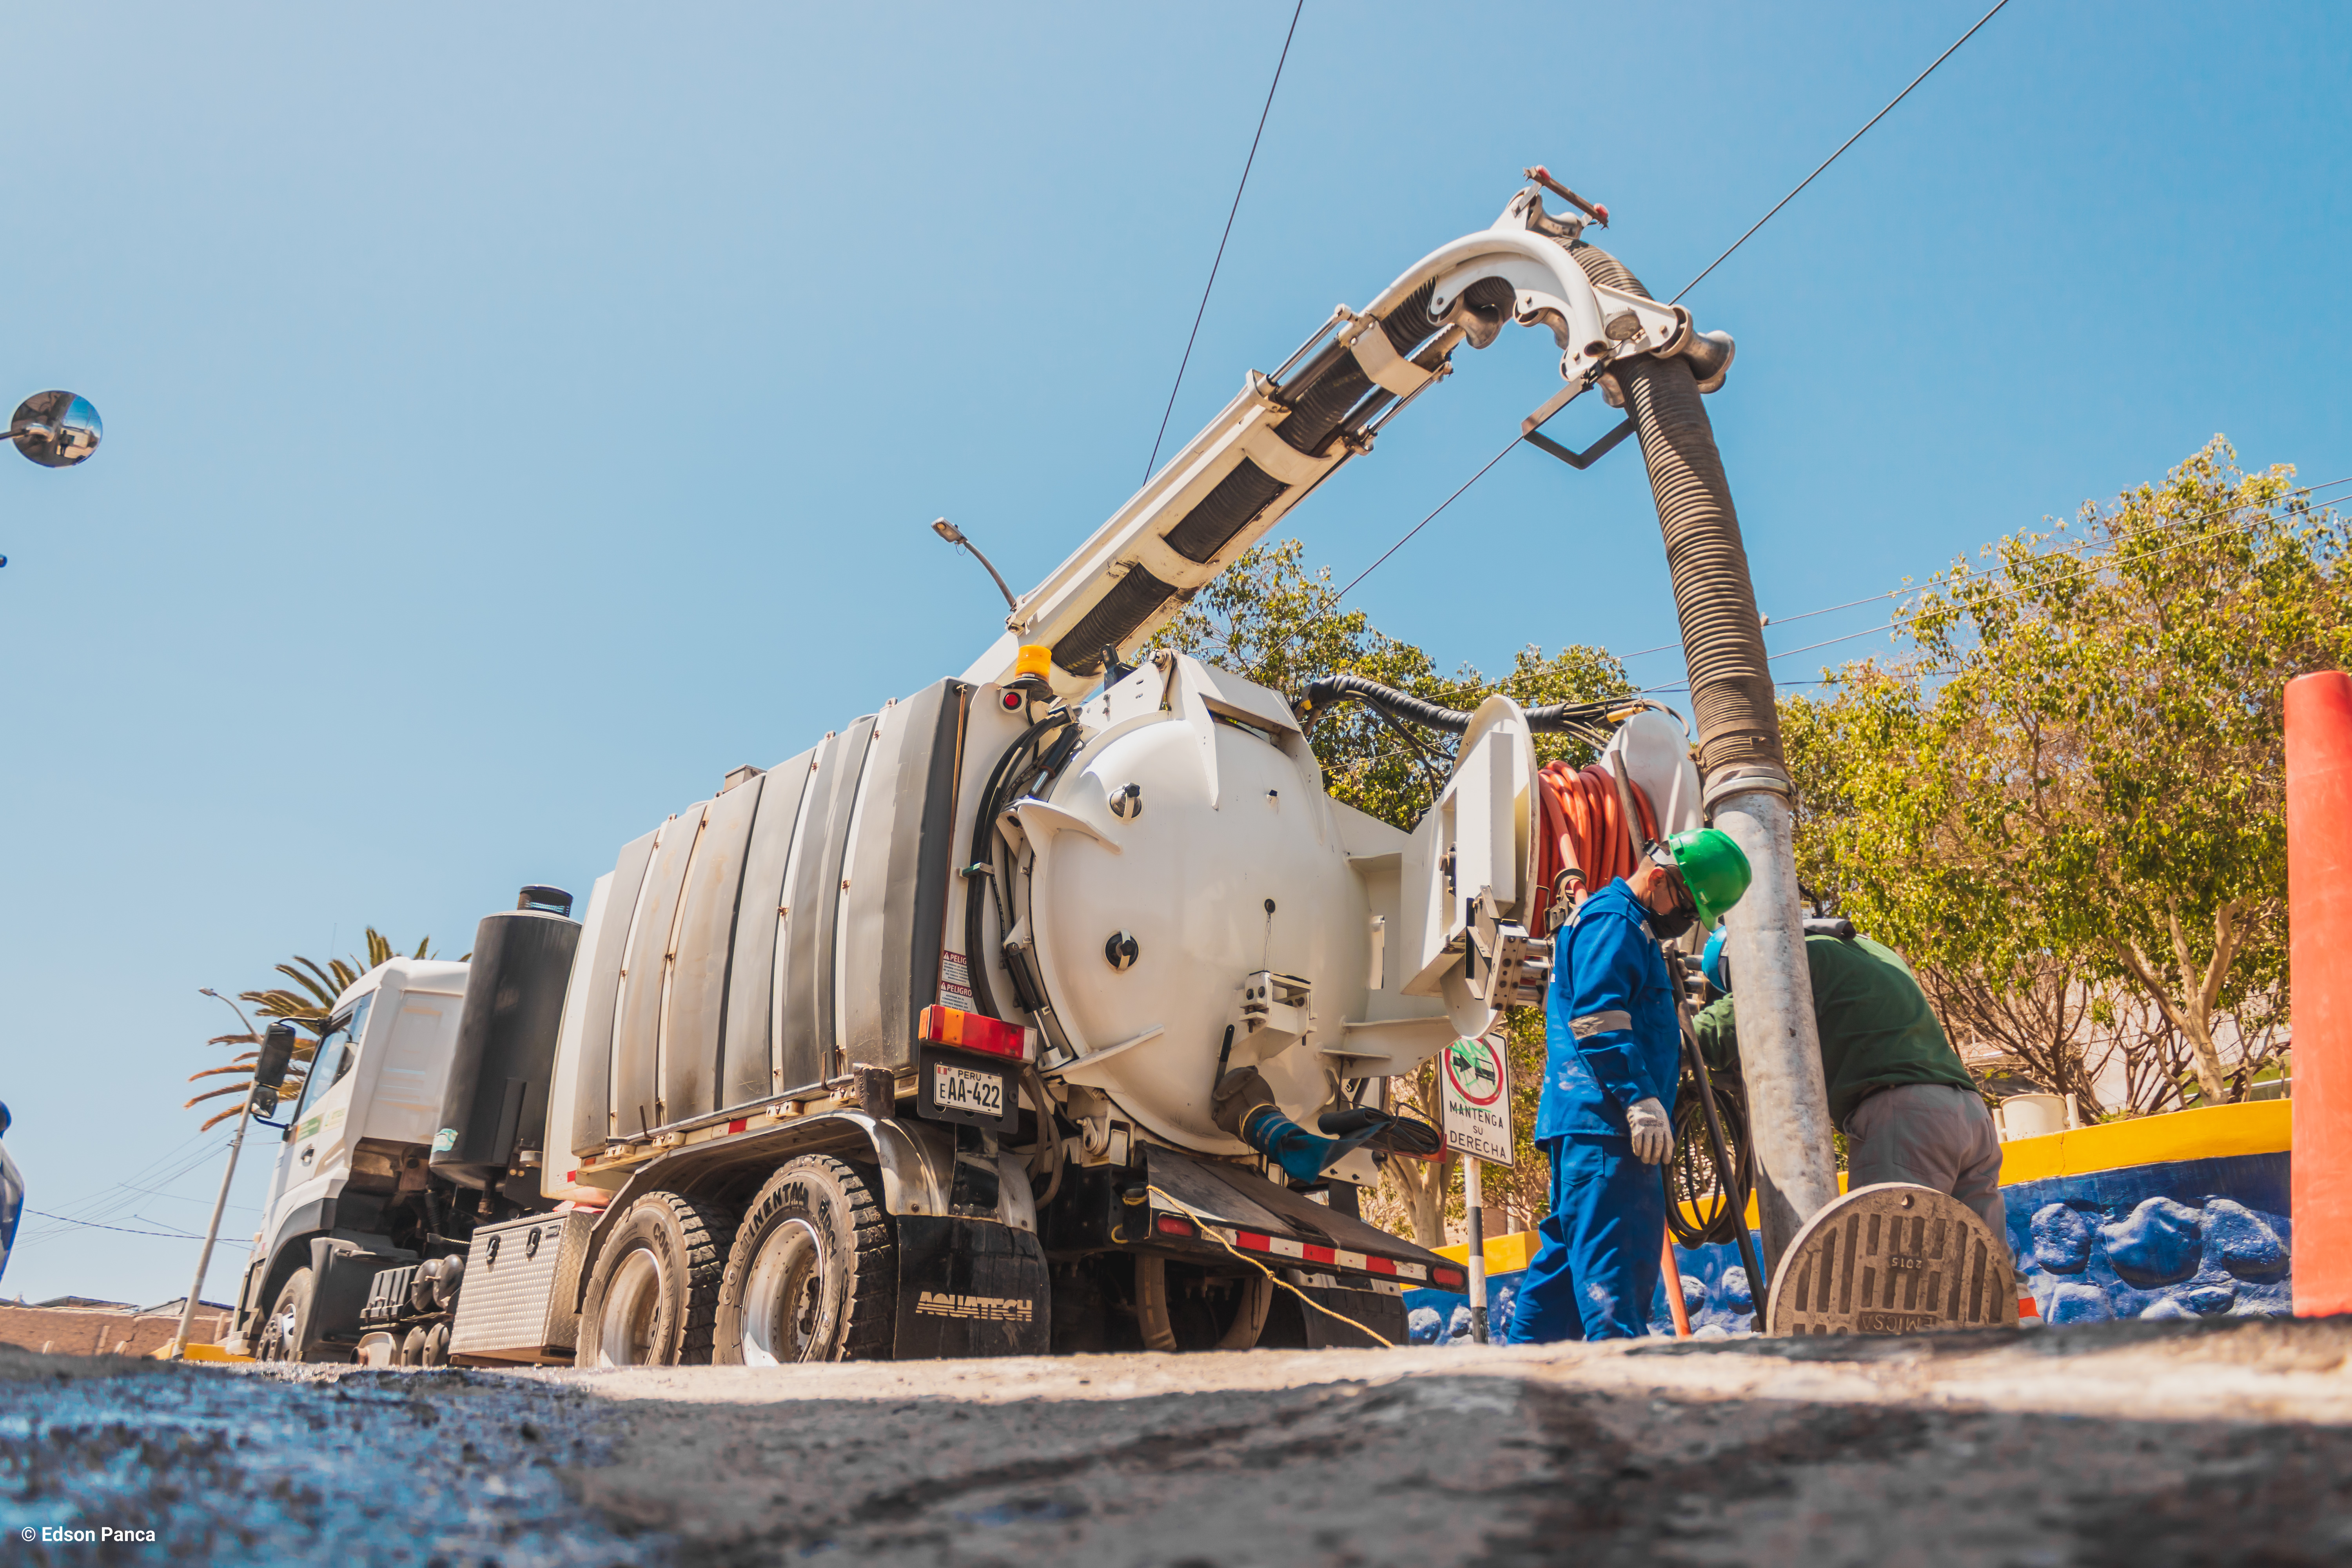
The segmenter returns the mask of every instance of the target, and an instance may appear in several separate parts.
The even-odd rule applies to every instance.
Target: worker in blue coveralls
[[[1590,1341],[1643,1336],[1660,1275],[1666,1215],[1661,1167],[1672,1151],[1671,1107],[1680,1078],[1681,1041],[1674,980],[1661,946],[1699,921],[1710,927],[1745,893],[1752,876],[1746,856],[1726,834],[1710,828],[1684,832],[1646,847],[1640,868],[1586,897],[1556,938],[1552,988],[1547,1005],[1547,1064],[1534,1140],[1551,1163],[1550,1214],[1538,1226],[1540,1245],[1522,1280],[1507,1337],[1509,1343],[1551,1342],[1579,1336]]]

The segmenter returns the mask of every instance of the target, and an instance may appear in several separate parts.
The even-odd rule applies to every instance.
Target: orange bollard
[[[2292,1185],[2294,1310],[2301,1317],[2352,1311],[2352,675],[2326,671],[2298,678],[2285,687],[2285,772],[2293,1038],[2293,1130]]]
[[[1675,1254],[1673,1236],[1670,1232],[1664,1239],[1662,1257],[1662,1277],[1676,1338],[1691,1338],[1692,1332],[1686,1307],[1683,1298],[1681,1276]]]

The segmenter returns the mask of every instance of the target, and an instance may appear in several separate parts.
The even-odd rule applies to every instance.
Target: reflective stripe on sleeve
[[[1580,1039],[1607,1030],[1630,1030],[1633,1022],[1629,1012],[1621,1010],[1609,1010],[1583,1016],[1572,1019],[1570,1026],[1574,1037]]]

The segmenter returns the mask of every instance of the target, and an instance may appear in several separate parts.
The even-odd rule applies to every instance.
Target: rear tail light
[[[982,1015],[940,1005],[924,1007],[919,1018],[919,1034],[922,1040],[1016,1061],[1032,1060],[1036,1031]]]
[[[1161,1215],[1156,1218],[1155,1228],[1160,1234],[1182,1237],[1192,1237],[1198,1235],[1197,1227],[1190,1221],[1178,1215]]]
[[[1460,1289],[1467,1283],[1464,1273],[1449,1268],[1440,1268],[1431,1270],[1433,1282],[1436,1286],[1448,1289]]]

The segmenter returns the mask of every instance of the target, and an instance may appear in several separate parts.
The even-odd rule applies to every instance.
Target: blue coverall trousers
[[[1578,1337],[1589,1341],[1644,1336],[1659,1283],[1665,1223],[1665,1200],[1660,1168],[1639,1162],[1624,1136],[1571,1134],[1536,1141],[1551,1163],[1551,1213],[1539,1224],[1540,1247],[1522,1279],[1507,1339],[1511,1343],[1553,1342]]]

